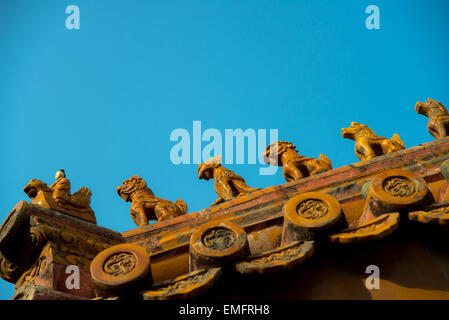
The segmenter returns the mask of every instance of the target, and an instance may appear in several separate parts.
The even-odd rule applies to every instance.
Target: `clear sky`
[[[116,186],[134,174],[141,175],[156,195],[171,200],[183,198],[192,213],[208,206],[216,199],[212,181],[197,180],[197,165],[175,165],[170,160],[170,150],[176,144],[168,139],[174,129],[183,128],[192,134],[192,121],[201,121],[203,129],[215,128],[224,135],[224,129],[278,129],[279,139],[293,142],[304,156],[317,157],[321,152],[330,158],[335,168],[359,161],[353,152],[354,142],[341,137],[340,130],[354,120],[368,125],[378,134],[389,138],[397,132],[408,147],[433,140],[426,128],[427,119],[414,111],[415,103],[431,97],[449,107],[449,2],[445,0],[400,1],[394,0],[347,1],[323,0],[266,1],[204,0],[178,1],[98,0],[44,1],[0,0],[0,134],[1,148],[0,221],[4,219],[18,201],[29,200],[22,190],[31,178],[37,178],[51,185],[57,169],[64,168],[75,192],[84,185],[92,190],[92,205],[99,225],[122,232],[136,227],[129,214],[130,205],[116,195]],[[281,171],[271,176],[259,175],[260,164],[227,165],[244,178],[251,187],[265,187],[284,183]],[[377,5],[380,10],[380,30],[368,30],[365,25],[367,5]],[[80,30],[67,30],[65,8],[76,4],[80,10]],[[13,293],[13,285],[0,279],[0,299],[9,299]]]

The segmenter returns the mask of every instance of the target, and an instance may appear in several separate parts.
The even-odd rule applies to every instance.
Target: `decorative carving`
[[[373,222],[365,226],[359,226],[353,230],[348,230],[344,233],[349,234],[354,234],[352,235],[359,234],[371,233],[373,232],[380,227],[385,220],[385,217],[382,217],[384,218],[374,222]]]
[[[374,219],[384,214],[400,211],[408,211],[414,208],[418,205],[424,206],[433,202],[433,197],[429,197],[429,186],[424,179],[414,172],[400,169],[390,169],[374,175],[362,189],[365,197],[365,201],[361,215],[355,221],[351,222],[350,227],[354,227],[368,223]]]
[[[215,284],[222,274],[222,268],[211,268],[209,269],[204,269],[195,271],[170,280],[154,284],[150,290],[143,292],[142,296],[144,300],[157,300],[180,299],[192,298],[207,290]]]
[[[135,268],[137,259],[135,255],[131,252],[120,252],[110,256],[104,263],[103,268],[105,272],[113,276],[120,276],[126,274],[130,272]]]
[[[236,235],[232,230],[222,227],[217,227],[208,230],[203,236],[202,240],[204,245],[208,248],[214,250],[222,250],[226,249],[230,247],[235,243],[236,239]]]
[[[32,217],[31,222],[32,228],[31,226],[30,232],[32,232],[34,238],[44,238],[45,240],[49,240],[57,244],[62,244],[69,245],[70,247],[79,249],[93,258],[97,254],[111,245],[102,241],[99,237],[93,234],[81,234],[76,229],[66,226],[58,225],[39,217]]]
[[[187,212],[187,205],[183,200],[179,199],[173,202],[155,196],[150,188],[148,188],[146,183],[143,179],[136,175],[133,175],[130,179],[123,181],[122,185],[117,187],[117,193],[125,201],[131,203],[130,213],[134,222],[140,227],[147,225],[149,220],[157,219],[158,221],[162,221],[186,214]]]
[[[23,271],[21,267],[9,261],[0,253],[0,276],[5,280],[14,283],[20,276],[21,271]]]
[[[327,229],[344,223],[344,218],[340,203],[335,197],[323,192],[304,192],[296,195],[290,198],[285,204],[283,208],[283,212],[284,216],[282,234],[281,245],[286,246],[297,241],[309,241],[314,239],[317,233],[320,233]]]
[[[449,201],[445,201],[440,203],[435,203],[425,210],[419,211],[409,212],[407,217],[411,220],[415,220],[422,223],[436,223],[442,225],[449,225]]]
[[[31,282],[35,280],[43,271],[47,265],[47,259],[46,255],[41,255],[33,266],[23,273],[20,279],[15,283],[15,287],[19,287],[23,285]]]
[[[406,197],[410,196],[415,193],[416,190],[413,181],[405,177],[399,176],[392,176],[387,178],[386,178],[383,183],[383,189],[387,192],[396,197]]]
[[[303,201],[298,205],[297,209],[297,213],[307,219],[317,219],[325,216],[328,212],[329,208],[328,204],[324,201],[319,199],[306,199],[308,200]]]
[[[14,284],[16,290],[15,299],[37,299],[35,295],[23,295],[28,289],[37,287],[54,291],[56,297],[68,293],[73,293],[73,297],[80,298],[91,298],[94,294],[93,285],[86,276],[92,260],[97,253],[116,243],[126,241],[121,234],[80,220],[56,211],[23,201],[20,201],[2,225],[0,231],[0,277]],[[64,271],[68,265],[74,265],[79,267],[82,284],[80,288],[72,291],[65,284],[65,278]]]
[[[83,269],[88,269],[90,265],[90,261],[100,252],[117,242],[100,238],[96,235],[91,233],[81,233],[75,229],[68,226],[64,226],[53,223],[46,219],[39,217],[33,217],[29,220],[31,225],[30,232],[31,239],[35,239],[35,246],[50,241],[58,254],[52,254],[53,249],[49,249],[52,257],[52,261],[67,265],[77,265]]]
[[[169,293],[171,293],[180,290],[184,290],[191,286],[199,283],[203,281],[207,278],[212,274],[214,270],[210,269],[207,270],[207,271],[203,273],[199,273],[193,276],[180,281],[175,282],[171,285],[167,286],[165,290]]]
[[[300,246],[297,245],[281,251],[276,253],[275,253],[252,260],[251,262],[255,264],[261,264],[274,263],[284,261],[289,261],[291,258],[296,256],[301,250]]]
[[[283,175],[286,181],[294,181],[306,177],[315,175],[332,169],[331,161],[324,155],[320,154],[318,159],[311,158],[300,155],[293,144],[291,142],[281,141],[273,143],[266,147],[266,151],[263,156],[265,162],[271,165],[283,166]]]
[[[59,170],[55,176],[56,182],[49,187],[43,182],[34,178],[24,187],[23,191],[32,199],[32,203],[42,207],[65,213],[89,222],[96,223],[96,219],[93,211],[90,206],[91,196],[91,192],[88,188],[83,187],[73,194],[71,194],[71,188],[70,181],[66,178],[64,170]]]
[[[213,267],[221,267],[223,263],[238,259],[249,255],[249,244],[246,231],[232,221],[224,220],[215,220],[202,225],[193,232],[190,238],[190,256],[189,267],[190,271],[205,269]]]
[[[398,228],[399,224],[399,213],[396,212],[392,213],[384,214],[366,223],[353,227],[348,228],[337,233],[329,236],[330,242],[345,243],[356,243],[369,241],[382,239],[391,233]]]
[[[94,284],[96,296],[105,298],[112,297],[118,297],[122,298],[129,297],[136,297],[140,291],[149,288],[153,282],[150,267],[150,256],[143,247],[130,243],[123,243],[108,248],[99,253],[92,261],[90,265],[90,272]]]
[[[252,192],[258,190],[248,186],[243,178],[232,171],[221,166],[221,156],[212,158],[198,166],[198,178],[208,180],[213,179],[215,191],[219,198],[212,203],[211,206]]]
[[[404,142],[400,139],[399,135],[395,133],[391,139],[388,139],[377,135],[367,126],[363,124],[352,122],[350,127],[342,129],[342,137],[348,139],[355,140],[355,153],[360,160],[368,160],[376,157],[405,149]]]
[[[38,226],[31,226],[29,231],[29,235],[30,243],[31,241],[33,247],[37,247],[36,248],[41,246],[46,242],[47,238],[44,232],[43,233],[43,229]]]
[[[429,119],[427,127],[430,134],[436,139],[440,139],[445,137],[449,135],[449,114],[447,110],[441,103],[429,98],[425,103],[417,102],[415,106],[415,111],[419,114],[426,116]]]
[[[296,241],[288,245],[281,247],[249,257],[240,262],[235,263],[234,266],[237,272],[245,274],[252,273],[261,273],[276,272],[291,269],[291,268],[300,264],[307,258],[313,255],[314,251],[314,241]]]

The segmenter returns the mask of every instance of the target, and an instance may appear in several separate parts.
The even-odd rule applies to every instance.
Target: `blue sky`
[[[1,183],[0,220],[4,219],[18,201],[28,200],[22,189],[32,177],[52,184],[57,169],[64,168],[72,184],[72,192],[85,185],[92,190],[92,203],[99,225],[122,232],[136,227],[129,214],[129,206],[115,192],[116,186],[135,173],[143,177],[157,196],[172,200],[183,198],[192,213],[206,207],[217,198],[211,181],[197,180],[197,165],[174,165],[170,160],[170,150],[176,144],[168,139],[174,129],[183,128],[192,133],[192,121],[201,120],[203,129],[216,128],[224,135],[224,129],[278,129],[279,139],[293,142],[304,156],[317,157],[322,152],[331,159],[335,168],[359,161],[353,151],[354,142],[341,137],[340,130],[354,120],[368,125],[378,134],[389,138],[397,132],[408,147],[433,140],[426,129],[427,119],[415,113],[414,104],[432,97],[449,107],[449,2],[444,0],[410,1],[300,1],[205,1],[83,1],[42,1],[0,0],[0,136],[2,155],[0,162]],[[259,164],[226,166],[245,178],[250,187],[265,187],[284,183],[281,171],[272,176],[259,176]],[[367,30],[365,8],[372,3],[380,8],[380,30]],[[65,7],[74,4],[80,8],[80,30],[67,30]],[[0,299],[9,299],[13,292],[13,285],[1,280]]]

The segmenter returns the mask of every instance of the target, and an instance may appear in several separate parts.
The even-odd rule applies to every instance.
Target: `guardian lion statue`
[[[341,133],[343,138],[351,139],[355,141],[355,152],[357,157],[362,161],[371,159],[376,157],[405,149],[405,146],[399,135],[395,133],[391,139],[389,139],[376,135],[372,129],[363,124],[352,122],[350,127],[342,129]]]
[[[147,225],[149,220],[154,220],[161,221],[170,219],[187,213],[187,205],[183,200],[179,199],[174,202],[156,197],[143,179],[136,175],[135,175],[127,180],[123,181],[122,185],[117,187],[117,194],[126,202],[131,202],[130,213],[134,222],[140,227]]]
[[[212,203],[211,206],[249,193],[260,189],[252,188],[248,186],[243,178],[232,171],[221,166],[221,156],[216,157],[212,158],[198,166],[198,178],[201,179],[208,180],[213,179],[215,191],[219,198]]]
[[[290,182],[296,180],[321,173],[332,169],[331,161],[324,154],[320,154],[318,159],[301,156],[296,149],[296,147],[291,142],[281,141],[273,143],[266,147],[266,151],[263,155],[265,163],[272,165],[283,166],[283,175],[286,181]]]
[[[425,103],[417,102],[415,106],[415,111],[419,114],[426,116],[429,119],[427,127],[430,134],[436,139],[440,139],[445,137],[449,135],[449,114],[447,110],[441,103],[429,98]]]

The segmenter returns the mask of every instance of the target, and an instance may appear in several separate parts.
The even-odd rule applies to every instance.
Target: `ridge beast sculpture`
[[[350,127],[342,129],[341,133],[343,138],[351,139],[355,141],[355,153],[360,160],[368,160],[376,157],[405,149],[405,146],[399,135],[395,133],[391,139],[389,139],[376,135],[372,129],[363,124],[352,122]]]
[[[445,137],[449,135],[449,114],[446,108],[439,102],[429,98],[425,103],[417,102],[415,106],[415,111],[419,114],[426,116],[429,119],[427,127],[430,134],[436,139],[440,139]]]
[[[216,157],[212,158],[198,166],[198,178],[201,179],[208,180],[213,179],[215,191],[219,198],[210,205],[212,206],[220,203],[249,193],[259,189],[252,188],[248,186],[243,178],[232,171],[221,166],[221,156]]]
[[[75,193],[71,194],[71,186],[70,181],[66,178],[65,171],[61,169],[57,171],[55,177],[56,181],[49,187],[43,182],[37,179],[33,179],[24,187],[23,191],[32,199],[32,203],[40,206],[46,208],[65,213],[72,216],[94,223],[96,223],[96,219],[93,211],[90,206],[92,192],[87,187],[82,187]]]
[[[266,151],[263,155],[264,161],[268,164],[282,166],[283,168],[283,175],[286,181],[292,181],[324,172],[332,169],[331,161],[323,154],[320,154],[318,159],[311,158],[300,155],[293,144],[291,142],[281,141],[273,143],[266,147]]]
[[[130,213],[134,222],[140,227],[147,225],[149,220],[157,219],[157,221],[161,221],[173,218],[187,213],[187,205],[183,200],[179,199],[173,202],[155,196],[150,188],[148,188],[146,182],[136,174],[127,180],[123,181],[122,185],[117,187],[117,194],[125,201],[131,203]]]

